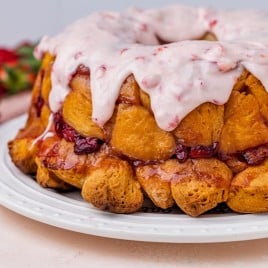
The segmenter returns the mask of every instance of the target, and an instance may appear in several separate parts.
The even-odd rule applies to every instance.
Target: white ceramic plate
[[[66,229],[92,235],[130,240],[179,243],[184,242],[194,243],[236,241],[268,237],[268,214],[248,215],[239,215],[234,213],[205,215],[198,218],[194,218],[178,213],[137,213],[130,215],[119,215],[97,210],[82,200],[79,193],[75,192],[63,195],[51,190],[41,188],[31,177],[25,175],[16,168],[13,165],[8,154],[7,143],[16,133],[19,128],[24,124],[25,116],[22,116],[0,126],[0,203],[4,206],[20,214],[38,221]]]

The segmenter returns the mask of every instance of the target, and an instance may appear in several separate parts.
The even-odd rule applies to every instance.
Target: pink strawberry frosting
[[[47,50],[56,57],[52,73],[52,88],[49,99],[50,107],[53,112],[57,112],[69,91],[69,83],[78,66],[82,64],[89,68],[93,107],[93,119],[98,125],[103,126],[113,114],[115,103],[118,97],[121,85],[129,75],[133,74],[141,89],[150,95],[152,109],[157,123],[160,128],[169,131],[173,130],[186,115],[202,103],[209,102],[220,104],[227,102],[233,87],[245,67],[260,80],[266,89],[268,88],[268,12],[262,11],[220,11],[211,9],[180,6],[172,6],[167,8],[147,10],[131,9],[121,13],[109,12],[101,12],[93,14],[76,22],[54,37],[44,37],[36,50],[35,55],[40,59]],[[208,32],[214,33],[219,41],[215,42],[196,40]],[[166,45],[160,45],[160,40],[164,41]]]

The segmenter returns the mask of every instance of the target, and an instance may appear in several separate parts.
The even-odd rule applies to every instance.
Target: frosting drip
[[[107,12],[96,13],[86,18],[79,20],[55,37],[44,37],[35,51],[35,55],[39,58],[47,51],[56,56],[51,78],[52,82],[52,88],[49,98],[50,107],[54,113],[59,110],[65,97],[69,91],[69,83],[78,66],[82,64],[90,69],[90,77],[93,111],[92,118],[98,125],[103,126],[112,116],[122,83],[132,73],[141,89],[150,95],[152,109],[157,123],[160,128],[169,131],[173,130],[186,115],[202,103],[207,102],[218,104],[224,104],[228,99],[234,85],[245,67],[260,80],[266,89],[268,89],[268,12],[250,11],[220,11],[202,8],[195,8],[180,6],[175,6],[157,10],[145,10],[131,9],[123,13]],[[188,41],[200,38],[207,32],[214,33],[219,41],[214,42],[206,41]],[[160,45],[158,40],[164,40],[167,45]]]

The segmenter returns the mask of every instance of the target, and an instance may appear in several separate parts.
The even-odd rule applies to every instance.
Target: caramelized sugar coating
[[[171,191],[171,181],[177,176],[176,172],[178,164],[178,160],[172,159],[159,164],[155,164],[140,166],[136,168],[136,174],[137,178],[143,189],[151,200],[156,206],[165,209],[171,207],[175,204]]]
[[[135,178],[131,166],[125,161],[118,159],[109,157],[98,163],[100,164],[88,174],[82,189],[82,195],[85,200],[91,203],[98,208],[103,209],[107,209],[112,212],[119,213],[129,213],[137,211],[142,206],[143,200],[143,195],[141,191],[140,185]]]
[[[92,108],[90,86],[90,74],[88,69],[81,67],[73,77],[70,83],[71,91],[64,101],[60,125],[64,128],[64,133],[60,135],[57,130],[55,118],[59,115],[53,114],[55,124],[51,126],[49,135],[42,139],[37,138],[44,132],[51,114],[48,101],[51,84],[50,76],[54,58],[48,54],[44,58],[42,67],[36,81],[33,91],[32,102],[25,127],[19,131],[15,139],[9,142],[9,151],[13,161],[23,172],[36,174],[37,181],[41,186],[65,190],[72,186],[81,189],[84,199],[100,209],[105,209],[118,213],[129,213],[137,211],[143,204],[143,190],[156,206],[163,208],[172,207],[175,203],[188,215],[197,216],[226,201],[231,208],[239,212],[251,212],[268,211],[267,200],[268,189],[267,172],[267,160],[268,129],[268,94],[259,81],[246,70],[238,80],[227,104],[220,106],[210,103],[205,103],[199,106],[186,117],[173,132],[162,131],[156,124],[150,105],[150,98],[138,85],[133,75],[129,76],[123,84],[116,105],[113,116],[102,129],[91,120]],[[176,159],[179,147],[184,149],[186,157],[183,164]],[[84,143],[101,141],[92,151],[84,150]],[[138,160],[140,166],[132,165],[132,160]],[[236,174],[233,182],[231,169]]]
[[[249,167],[240,173],[236,175],[232,181],[230,188],[230,193],[227,202],[228,206],[235,211],[241,213],[245,213],[268,212],[268,159],[262,164],[258,166]]]
[[[60,139],[53,137],[55,138],[48,138],[43,141],[37,154],[37,161],[41,162],[43,166],[47,168],[49,172],[50,172],[63,181],[80,189],[82,188],[87,172],[87,159],[88,159],[87,155],[78,155],[74,153],[74,147],[73,143],[65,141],[64,139]],[[41,178],[38,179],[41,180]]]

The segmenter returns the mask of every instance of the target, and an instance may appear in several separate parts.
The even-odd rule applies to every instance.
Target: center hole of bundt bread
[[[218,41],[217,37],[215,36],[216,35],[210,32],[206,32],[202,37],[199,37],[201,38],[196,40],[211,41]],[[157,37],[158,40],[160,45],[164,45],[169,44],[172,42],[168,42],[164,40],[159,37]]]
[[[216,35],[210,32],[208,32],[204,34],[205,35],[201,37],[200,40],[213,41],[218,41],[217,37],[215,36]]]

